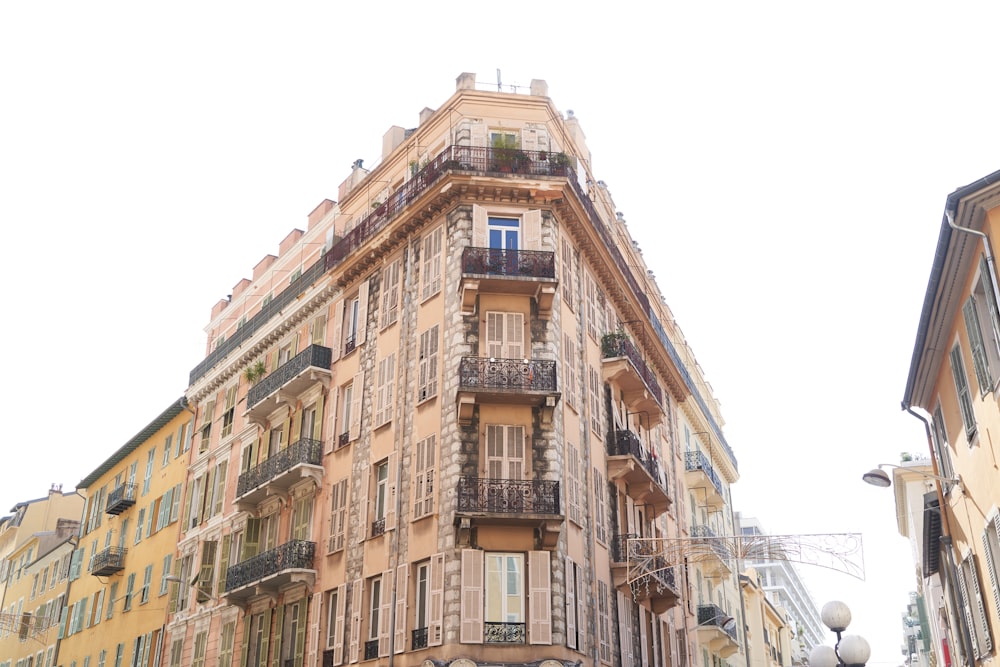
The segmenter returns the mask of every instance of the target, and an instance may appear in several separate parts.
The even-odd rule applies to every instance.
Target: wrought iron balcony
[[[339,434],[337,444],[337,448],[345,447],[350,441],[350,431]]]
[[[290,401],[317,382],[327,383],[331,375],[332,352],[329,348],[317,345],[311,345],[283,364],[276,370],[263,378],[249,390],[247,397],[247,413],[250,420],[261,421],[282,403]]]
[[[237,486],[236,498],[238,506],[246,509],[254,506],[276,490],[285,491],[304,477],[310,476],[320,482],[324,470],[322,466],[323,447],[321,439],[301,438],[301,439],[270,457],[255,467],[240,475]]]
[[[379,639],[365,641],[364,647],[364,653],[363,660],[372,660],[379,657]]]
[[[335,649],[327,649],[323,651],[322,658],[322,667],[334,667],[339,663],[335,661]]]
[[[659,543],[655,540],[645,540],[634,534],[615,535],[609,546],[612,558],[612,573],[615,585],[623,590],[629,589],[637,601],[648,600],[654,612],[659,614],[675,606],[679,600],[679,591],[676,580],[675,569],[657,550]]]
[[[107,498],[105,512],[110,515],[118,515],[134,505],[135,501],[136,484],[126,484],[120,485],[110,492]]]
[[[554,252],[544,251],[467,247],[463,250],[462,263],[462,278],[460,293],[463,313],[470,314],[475,311],[476,296],[486,293],[520,295],[534,297],[538,303],[540,317],[546,319],[550,316],[554,297],[558,285]]]
[[[259,554],[228,568],[226,575],[226,596],[231,604],[256,595],[258,590],[277,591],[281,586],[298,581],[305,581],[310,584],[315,580],[313,561],[316,543],[302,540],[292,540],[282,545]]]
[[[624,482],[627,486],[627,492],[634,499],[652,507],[656,515],[666,511],[672,501],[668,493],[665,474],[660,463],[643,444],[637,435],[630,430],[618,429],[609,434],[608,445],[608,479]]]
[[[708,525],[692,525],[691,530],[692,541],[689,547],[689,562],[700,564],[710,572],[715,573],[730,571],[731,558],[728,545],[728,539],[718,536]]]
[[[714,604],[700,604],[697,608],[697,612],[698,626],[703,627],[717,628],[723,632],[734,641],[737,639],[737,634],[735,624],[730,622],[734,619],[726,613],[722,608]]]
[[[546,480],[526,480],[496,479],[464,476],[459,479],[458,490],[458,512],[485,515],[560,515],[559,481]]]
[[[543,407],[543,422],[551,418],[551,413],[558,401],[556,367],[555,361],[542,359],[509,359],[478,357],[462,357],[459,367],[459,380],[458,403],[460,424],[471,423],[474,404],[480,403],[528,404]]]
[[[385,518],[381,518],[376,520],[371,523],[371,528],[370,537],[376,537],[380,536],[384,534],[386,529],[386,525]]]
[[[484,643],[525,644],[526,631],[526,623],[494,622],[486,621],[484,624]]]
[[[94,555],[90,565],[89,572],[95,576],[108,576],[124,570],[124,560],[128,550],[122,547],[108,547]]]
[[[651,368],[647,365],[640,352],[626,335],[618,332],[605,334],[601,341],[604,381],[614,381],[623,391],[625,401],[631,412],[648,412],[651,425],[662,421],[663,402],[662,391]]]
[[[428,644],[428,627],[423,627],[412,630],[411,637],[411,650],[415,650],[427,648]]]
[[[685,467],[685,481],[690,489],[702,488],[706,495],[705,504],[717,510],[725,504],[725,497],[721,479],[708,458],[702,451],[690,451],[684,453]]]

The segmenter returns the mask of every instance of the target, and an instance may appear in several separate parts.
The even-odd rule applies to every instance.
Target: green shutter
[[[247,662],[249,643],[250,633],[253,617],[249,614],[245,614],[243,621],[243,636],[241,650],[240,667],[247,667]]]
[[[232,534],[228,534],[223,537],[220,559],[220,572],[217,591],[217,595],[222,595],[225,591],[227,576],[228,565],[230,557]]]
[[[981,395],[985,395],[992,389],[979,318],[976,308],[974,296],[970,296],[963,307],[963,312],[977,379]]]
[[[247,520],[243,548],[243,552],[239,561],[244,561],[258,554],[260,535],[260,519],[254,518],[248,518]]]
[[[274,634],[272,654],[272,667],[281,667],[281,642],[283,631],[283,622],[284,606],[278,606],[276,609],[274,628]]]
[[[299,608],[297,629],[295,638],[294,667],[302,667],[305,650],[306,632],[306,624],[307,598],[304,598],[299,604]]]
[[[271,617],[272,613],[271,609],[267,609],[263,614],[263,619],[262,623],[263,627],[263,639],[262,639],[260,655],[258,664],[267,664],[267,660],[271,627]]]

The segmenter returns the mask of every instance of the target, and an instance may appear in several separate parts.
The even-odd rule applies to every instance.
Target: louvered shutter
[[[271,632],[271,624],[272,610],[269,608],[262,613],[262,630],[263,628],[260,655],[259,665],[266,665]]]
[[[219,577],[217,589],[217,595],[221,595],[226,591],[227,572],[230,558],[232,535],[228,534],[223,537],[219,567]]]
[[[390,618],[392,607],[392,598],[390,593],[392,582],[393,570],[387,570],[382,572],[381,581],[381,594],[379,616],[378,638],[379,642],[378,647],[378,652],[380,657],[384,657],[389,655],[390,651],[389,647],[392,628],[390,624]]]
[[[576,575],[573,560],[567,555],[564,562],[565,573],[564,578],[566,593],[566,609],[565,613],[566,619],[566,645],[570,648],[577,649],[577,638],[576,597]]]
[[[586,630],[588,626],[587,621],[587,615],[588,607],[586,603],[586,597],[583,577],[580,576],[580,571],[577,571],[576,582],[577,625],[578,629],[578,644],[577,649],[582,653],[586,653],[587,649],[586,641],[587,635]]]
[[[333,305],[333,328],[331,346],[331,360],[334,361],[340,358],[344,348],[344,343],[342,335],[343,328],[344,308],[344,303],[343,299],[337,299]]]
[[[438,553],[431,556],[430,563],[428,641],[428,646],[440,646],[443,642],[443,608],[444,586],[444,553]]]
[[[344,658],[344,649],[347,584],[341,584],[337,589],[337,607],[335,611],[335,620],[337,631],[334,638],[333,652],[334,650],[333,659],[334,665],[339,665],[343,664]]]
[[[351,620],[349,650],[349,663],[357,663],[359,659],[360,649],[360,633],[362,613],[363,579],[356,579],[352,584],[351,609]]]
[[[985,257],[981,255],[980,260],[980,280],[991,321],[991,335],[987,337],[992,343],[995,346],[1000,343],[1000,313],[998,314],[996,296],[992,282],[992,273],[987,264]],[[1000,352],[1000,348],[996,351]]]
[[[396,597],[394,639],[394,654],[404,653],[406,644],[407,601],[409,568],[408,564],[397,565],[396,574]]]
[[[359,301],[357,331],[355,340],[357,346],[363,345],[366,341],[368,311],[369,289],[369,280],[364,280],[359,287]]]
[[[980,645],[981,652],[979,657],[984,657],[992,651],[993,644],[984,602],[977,574],[976,561],[976,557],[970,553],[969,557],[971,586],[974,597],[974,603],[978,612],[973,614],[977,619],[978,623],[977,627],[977,631],[982,633]]]
[[[369,505],[370,480],[370,464],[366,462],[360,470],[359,474],[360,478],[359,503],[359,519],[360,525],[358,530],[359,534],[358,538],[359,542],[367,539],[370,528],[368,507]]]
[[[992,390],[989,371],[978,314],[976,310],[975,297],[971,295],[962,308],[976,375],[981,395]]]
[[[252,616],[248,614],[244,617],[243,628],[243,635],[241,649],[240,667],[247,667],[248,657],[249,640],[252,621]],[[171,666],[173,667],[173,660]]]
[[[483,643],[483,579],[484,561],[483,552],[475,549],[463,549],[461,557],[461,619],[460,642],[479,644]]]
[[[272,660],[272,667],[282,667],[281,662],[281,646],[283,630],[284,606],[279,606],[275,608],[274,618],[275,618],[273,637]],[[266,650],[262,655],[266,657]]]
[[[639,613],[639,625],[640,661],[641,667],[649,667],[647,647],[648,636],[647,625],[647,613],[645,608],[641,605],[636,605]]]
[[[294,667],[303,667],[303,661],[305,656],[306,644],[307,618],[307,599],[303,598],[299,604],[297,624],[296,628],[294,660]],[[309,626],[310,634],[310,665],[314,664],[313,660],[316,653],[316,647],[318,640],[319,627],[316,618],[319,613],[315,614],[311,626]],[[317,596],[322,594],[315,594],[313,600],[313,606],[318,611],[319,606]]]
[[[364,374],[363,371],[354,375],[353,379],[350,416],[349,438],[352,442],[360,437],[362,413],[363,384]]]
[[[396,483],[398,478],[396,465],[397,459],[397,453],[393,452],[389,454],[387,464],[387,494],[385,516],[385,531],[395,530],[397,522],[396,501]],[[387,579],[386,584],[390,583]]]
[[[634,664],[628,620],[629,616],[628,600],[621,591],[617,591],[619,635],[619,643],[622,667],[634,667]]]
[[[484,248],[488,247],[487,237],[488,217],[486,209],[477,205],[473,205],[473,222],[472,247],[479,248]]]
[[[524,249],[537,251],[541,249],[541,210],[529,210],[524,213],[522,222],[525,240]]]
[[[339,387],[335,385],[330,389],[330,397],[328,413],[329,426],[327,430],[327,435],[324,444],[324,454],[332,453],[336,447],[339,440],[339,432],[337,425],[339,398]]]
[[[529,584],[530,636],[529,640],[530,644],[543,644],[548,645],[552,643],[551,620],[551,578],[550,551],[529,551],[528,556]]]
[[[256,555],[259,549],[260,533],[260,519],[254,518],[248,518],[246,524],[244,535],[243,552],[239,561],[244,561]]]

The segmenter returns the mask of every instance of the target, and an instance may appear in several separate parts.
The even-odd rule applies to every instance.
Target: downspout
[[[981,231],[959,226],[954,222],[954,211],[945,209],[945,217],[950,227],[956,231],[971,234],[978,237],[982,240],[987,263],[989,276],[993,294],[992,313],[1000,315],[1000,305],[996,302],[1000,294],[1000,288],[997,281],[995,260],[992,251],[989,237]],[[997,317],[991,316],[991,325],[994,336],[994,346],[1000,345],[1000,324]]]
[[[939,509],[942,525],[942,531],[940,547],[945,553],[947,560],[947,567],[949,615],[953,623],[957,621],[965,663],[970,667],[975,667],[975,660],[973,654],[970,630],[964,612],[958,612],[961,607],[957,599],[956,593],[958,578],[957,567],[955,563],[950,527],[945,500],[940,481],[935,479],[935,487],[938,497]],[[940,476],[938,464],[938,454],[935,450],[930,423],[924,416],[913,411],[912,407],[902,403],[902,409],[923,423],[927,440],[928,448],[931,454],[932,469],[934,476]]]

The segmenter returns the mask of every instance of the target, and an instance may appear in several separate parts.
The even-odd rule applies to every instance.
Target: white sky
[[[742,477],[733,494],[738,511],[757,516],[771,533],[862,532],[866,549],[867,581],[801,567],[818,603],[841,598],[854,610],[853,630],[873,644],[872,665],[900,665],[901,613],[915,584],[908,543],[896,533],[892,493],[862,484],[863,470],[925,447],[921,424],[898,409],[946,194],[998,168],[997,4],[869,2],[712,3],[502,3],[329,3],[81,3],[0,3],[0,238],[7,260],[0,267],[7,294],[0,342],[9,355],[3,378],[9,429],[0,476],[0,508],[44,494],[51,482],[72,486],[185,391],[188,371],[202,358],[209,310],[324,198],[334,199],[355,158],[374,164],[389,125],[416,126],[420,108],[441,105],[464,70],[492,83],[498,67],[507,86],[545,78],[557,107],[576,111],[594,155],[596,177],[605,180],[721,402]]]

